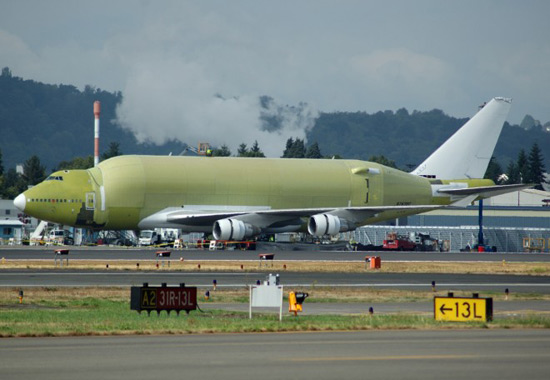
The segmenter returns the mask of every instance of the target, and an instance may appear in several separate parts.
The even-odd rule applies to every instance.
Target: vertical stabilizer
[[[417,175],[433,177],[440,179],[483,178],[494,149],[511,106],[511,99],[499,97],[493,99],[465,124],[411,173]]]

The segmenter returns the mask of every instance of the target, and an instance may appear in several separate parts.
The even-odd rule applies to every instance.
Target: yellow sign
[[[493,308],[492,305],[492,298],[460,297],[434,297],[434,316],[435,320],[452,321],[460,321],[464,322],[475,321],[491,321]]]

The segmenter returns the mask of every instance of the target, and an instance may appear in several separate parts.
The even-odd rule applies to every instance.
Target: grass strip
[[[427,285],[426,290],[413,290],[387,289],[364,287],[357,288],[349,287],[312,286],[303,288],[298,287],[291,290],[310,293],[306,303],[395,303],[428,302],[433,301],[433,296],[447,296],[447,290],[433,292]],[[57,302],[68,302],[88,297],[114,301],[129,302],[130,292],[128,287],[29,287],[24,289],[24,305],[33,305],[39,307],[55,307]],[[198,288],[198,300],[199,304],[207,303],[211,304],[222,303],[249,303],[249,290],[247,286],[240,288],[219,288],[215,291],[210,288]],[[504,292],[486,291],[479,295],[483,297],[492,297],[495,302],[518,301],[525,301],[529,300],[550,301],[550,294],[538,293],[521,293],[511,292],[507,298]],[[19,288],[0,288],[0,307],[18,304]],[[455,297],[470,297],[473,292],[463,291],[454,291]],[[211,293],[208,302],[204,298],[204,294],[208,289]],[[284,298],[287,299],[289,289],[286,289]]]
[[[434,321],[431,316],[403,314],[373,315],[301,315],[297,317],[286,315],[280,323],[276,314],[254,314],[254,318],[250,320],[247,313],[217,310],[191,312],[189,315],[163,312],[158,316],[156,312],[139,314],[129,309],[129,289],[65,289],[44,288],[30,290],[23,303],[19,304],[15,296],[15,289],[2,290],[0,300],[0,337],[91,335],[150,334],[240,333],[247,332],[316,331],[384,329],[433,329],[468,328],[550,328],[550,316],[543,314],[530,314],[502,319],[487,323],[458,323]],[[210,298],[222,302],[243,297],[242,291],[229,291],[226,295],[219,291]],[[379,294],[376,298],[379,302],[383,300],[395,300],[396,293],[383,295]],[[322,290],[328,295],[330,290]]]

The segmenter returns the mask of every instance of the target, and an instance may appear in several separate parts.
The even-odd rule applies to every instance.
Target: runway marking
[[[500,263],[502,260],[498,258],[483,260],[397,260],[382,257],[382,260],[393,263],[448,263],[452,264],[467,263]],[[155,258],[141,258],[139,257],[130,259],[113,257],[109,258],[97,259],[80,258],[75,256],[71,256],[70,260],[81,262],[105,262],[109,261],[116,262],[154,262],[159,261]],[[326,260],[304,259],[280,258],[276,262],[290,262],[307,263],[311,262],[324,263],[365,263],[364,257],[352,260]],[[184,262],[202,262],[206,263],[215,262],[243,262],[258,263],[258,258],[252,258],[217,259],[186,258]],[[30,258],[20,259],[8,258],[5,260],[12,262],[25,262],[29,261],[44,262],[51,262],[52,258]],[[535,264],[545,264],[549,261],[513,261],[507,260],[507,263],[516,264],[514,263]],[[164,260],[174,262],[179,262],[179,259]]]
[[[450,360],[473,359],[489,359],[496,358],[500,359],[505,358],[511,359],[528,358],[545,358],[550,357],[550,354],[540,353],[542,354],[514,354],[492,355],[406,355],[378,356],[356,357],[328,357],[298,358],[294,357],[281,360],[293,362],[307,362],[330,361],[386,361],[409,360],[422,360],[445,359]]]
[[[429,284],[367,284],[334,284],[318,282],[314,285],[310,283],[306,284],[280,284],[286,287],[299,287],[308,288],[316,286],[336,287],[365,288],[371,287],[374,288],[413,287],[429,287]],[[131,286],[135,283],[101,284],[95,283],[62,284],[42,283],[27,284],[16,283],[12,284],[0,284],[0,288],[13,287],[42,287],[46,286],[67,287],[124,287]],[[535,284],[523,283],[517,284],[513,283],[499,284],[461,284],[456,283],[452,284],[438,284],[438,287],[478,287],[482,288],[499,287],[550,287],[550,284]],[[255,280],[248,283],[222,284],[217,285],[218,288],[237,288],[253,284]],[[211,283],[189,283],[188,286],[195,286],[200,287],[209,286]],[[212,276],[215,274],[209,274]]]
[[[438,283],[437,286],[440,287],[463,286],[488,287],[498,286],[509,287],[514,286],[523,287],[527,287],[531,286],[536,287],[549,287],[550,283],[486,283],[482,284],[478,283]],[[361,284],[327,284],[319,282],[315,285],[319,285],[335,287],[430,287],[431,285],[427,283],[375,283],[371,284],[367,283]],[[315,286],[311,284],[281,284],[285,286],[308,287]]]
[[[351,345],[380,344],[423,344],[428,342],[424,339],[409,339],[384,339],[337,340],[295,341],[265,340],[260,341],[226,342],[196,342],[182,343],[178,341],[158,343],[154,342],[147,342],[150,348],[163,348],[216,347],[228,347],[255,346],[264,347],[267,343],[271,346],[307,346],[330,345],[342,345],[347,346]],[[438,343],[488,343],[517,343],[522,342],[526,343],[547,342],[549,338],[494,338],[488,337],[484,339],[469,339],[437,338]],[[297,361],[348,360],[393,360],[389,358],[422,359],[447,358],[447,356],[455,357],[458,355],[404,355],[402,356],[379,356],[359,357],[293,358]],[[43,346],[35,346],[13,347],[13,343],[6,346],[0,346],[0,352],[7,351],[28,351],[59,350],[90,349],[90,342]],[[94,344],[96,348],[105,346],[110,348],[114,345],[120,347],[133,347],[137,342],[125,342],[121,343],[111,341],[117,338],[125,338],[129,336],[105,336],[98,335],[85,337],[85,339],[95,340]],[[31,339],[41,340],[54,339],[80,339],[84,337],[70,336],[68,337],[50,337],[22,338],[18,337],[2,338],[1,343],[7,341],[19,341],[25,343]],[[512,358],[523,357],[549,357],[550,353],[542,353],[525,355],[519,353],[517,354],[482,355],[486,358],[497,357],[508,357]],[[300,332],[290,331],[275,332],[269,335],[313,335],[323,333],[342,333],[342,331],[325,332],[313,331],[304,331]],[[166,338],[176,338],[190,335],[185,334],[181,335],[152,335],[145,338],[149,339],[157,337]],[[235,333],[215,333],[208,336],[235,336]],[[243,333],[236,336],[251,335],[266,335],[263,333]],[[131,334],[131,337],[138,339],[145,337]],[[480,358],[480,354],[464,356]],[[353,334],[358,331],[345,332]],[[104,339],[110,342],[100,342]],[[293,359],[282,358],[286,361]]]
[[[406,360],[422,360],[445,359],[453,359],[457,360],[462,359],[472,359],[478,357],[477,355],[397,355],[393,356],[378,356],[356,357],[325,357],[303,358],[291,358],[286,360],[293,362],[306,362],[329,361],[383,361]]]
[[[7,272],[9,273],[0,272],[2,276],[20,276],[24,275],[37,277],[42,276],[56,276],[60,275],[79,276],[98,276],[102,275],[119,276],[132,276],[151,275],[174,276],[186,276],[190,275],[197,276],[210,276],[214,275],[219,276],[235,276],[258,275],[264,275],[264,273],[246,272],[247,273],[229,272],[169,272],[159,271],[157,272],[147,271],[141,272],[70,272]]]

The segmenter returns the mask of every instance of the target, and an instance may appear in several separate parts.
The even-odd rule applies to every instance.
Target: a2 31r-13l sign
[[[168,313],[175,310],[179,315],[180,310],[188,312],[197,309],[197,287],[185,287],[184,283],[179,286],[168,286],[164,283],[159,287],[150,286],[146,283],[141,287],[131,287],[131,309],[139,312],[144,311],[150,312],[153,311],[159,312],[165,309]]]
[[[493,307],[492,298],[464,297],[434,297],[434,316],[435,320],[454,321],[461,321],[465,322],[474,321],[492,321]]]

